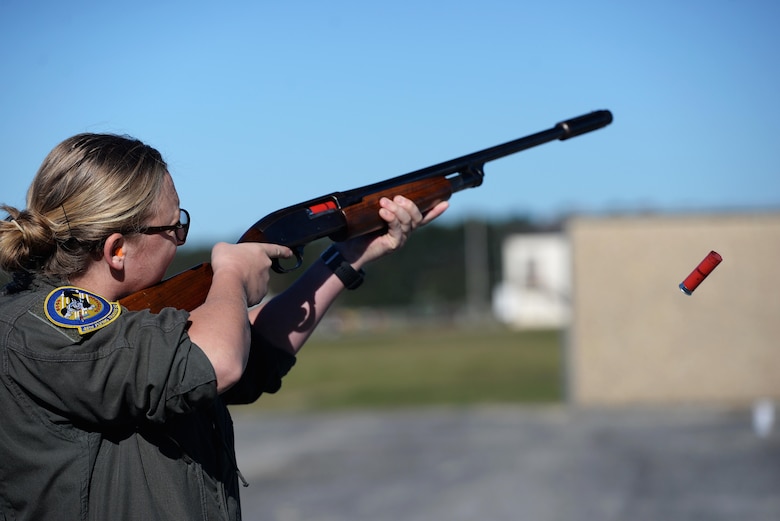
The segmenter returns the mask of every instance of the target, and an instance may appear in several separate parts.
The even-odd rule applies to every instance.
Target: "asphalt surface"
[[[242,490],[244,520],[253,521],[472,521],[483,520],[580,521],[645,520],[780,521],[780,431],[777,426],[764,438],[753,430],[750,411],[692,408],[669,410],[577,410],[566,408],[487,407],[471,409],[446,409],[301,415],[265,414],[250,416],[234,411],[239,467],[251,485]]]

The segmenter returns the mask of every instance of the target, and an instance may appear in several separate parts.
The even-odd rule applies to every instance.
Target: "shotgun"
[[[304,246],[318,239],[327,237],[337,242],[383,230],[386,223],[378,216],[379,200],[383,197],[402,195],[415,202],[423,214],[442,201],[448,200],[453,193],[480,185],[483,179],[485,163],[555,140],[565,140],[606,126],[612,122],[612,113],[607,110],[600,110],[561,122],[547,130],[380,182],[343,192],[337,192],[278,210],[259,220],[241,236],[238,242],[259,242],[280,244],[291,248],[295,254],[297,264],[285,268],[274,258],[272,269],[281,274],[299,268],[302,262]],[[131,310],[148,309],[155,314],[165,307],[173,307],[190,311],[203,303],[210,287],[213,273],[209,263],[203,263],[120,300],[120,304]]]

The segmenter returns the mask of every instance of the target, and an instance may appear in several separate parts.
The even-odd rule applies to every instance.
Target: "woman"
[[[212,250],[213,281],[204,304],[190,312],[167,308],[156,314],[123,310],[117,300],[159,282],[189,230],[189,214],[183,209],[163,158],[156,150],[135,139],[116,135],[82,134],[63,141],[46,157],[28,192],[26,210],[2,206],[9,218],[0,222],[0,268],[14,275],[0,299],[0,348],[2,371],[0,394],[0,511],[5,519],[172,519],[240,519],[238,479],[231,420],[225,405],[255,401],[262,393],[277,391],[301,347],[343,288],[359,280],[362,266],[402,246],[412,231],[438,217],[448,206],[443,202],[424,216],[408,198],[382,199],[379,214],[388,224],[385,234],[359,238],[335,245],[328,255],[345,263],[338,275],[323,259],[313,264],[288,291],[258,306],[267,293],[271,260],[293,255],[285,246],[258,243],[218,244]]]

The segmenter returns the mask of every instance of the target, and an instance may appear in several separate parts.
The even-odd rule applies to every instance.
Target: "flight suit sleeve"
[[[162,424],[169,415],[187,413],[197,408],[210,405],[217,395],[215,372],[208,358],[190,339],[186,331],[188,315],[185,311],[166,309],[159,314],[123,310],[120,316],[110,324],[86,335],[75,335],[30,313],[20,316],[6,343],[4,367],[8,381],[13,382],[19,397],[27,397],[48,410],[55,422],[60,417],[73,422],[98,425],[135,423],[142,421]]]
[[[282,380],[296,363],[296,357],[286,351],[276,348],[259,335],[253,329],[251,348],[247,365],[241,379],[236,384],[221,395],[226,404],[248,404],[254,402],[264,393],[275,393],[281,388]]]

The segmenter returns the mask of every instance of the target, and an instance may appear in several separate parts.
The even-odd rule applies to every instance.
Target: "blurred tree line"
[[[360,290],[344,292],[337,303],[341,306],[352,307],[393,308],[406,307],[424,308],[459,307],[468,304],[469,299],[476,299],[488,304],[490,300],[490,291],[501,279],[501,250],[504,239],[513,234],[561,231],[561,222],[540,223],[525,217],[514,217],[499,221],[472,219],[449,225],[433,223],[416,231],[404,247],[396,253],[378,260],[367,267],[366,280]],[[320,240],[305,247],[304,263],[301,269],[287,274],[272,274],[271,293],[279,293],[292,283],[303,270],[318,259],[319,254],[330,244],[330,240]],[[208,260],[210,255],[210,248],[181,249],[168,272],[171,275]],[[477,287],[469,288],[467,270],[486,271]]]

